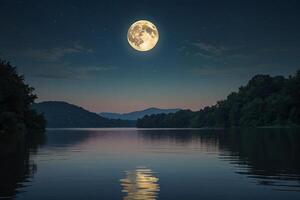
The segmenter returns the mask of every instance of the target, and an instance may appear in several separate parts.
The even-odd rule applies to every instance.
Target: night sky
[[[293,75],[300,67],[300,1],[295,0],[277,1],[191,1],[187,0],[175,1],[152,0],[148,1],[116,1],[112,0],[104,1],[73,1],[56,0],[42,1],[0,0],[0,58],[7,60],[18,67],[18,71],[25,75],[26,81],[35,88],[40,101],[51,100],[60,100],[79,105],[91,111],[100,112],[106,111],[121,112],[133,111],[150,107],[173,108],[183,108],[197,110],[207,105],[211,105],[224,98],[232,91],[237,91],[240,85],[245,85],[254,74]],[[157,26],[160,36],[159,42],[153,50],[146,52],[139,52],[130,47],[127,41],[127,31],[131,24],[140,19],[149,20]]]

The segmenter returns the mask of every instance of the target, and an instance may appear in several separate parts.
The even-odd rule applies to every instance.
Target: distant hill
[[[78,106],[70,104],[66,102],[58,101],[49,101],[33,104],[33,108],[39,113],[44,113],[47,123],[47,128],[86,128],[109,127],[135,127],[135,121],[109,119],[102,117],[95,113],[86,110]]]
[[[153,108],[154,107],[143,110],[127,113],[122,113],[124,114],[119,113],[115,113],[105,112],[99,113],[100,116],[105,117],[110,119],[114,119],[131,120],[136,120],[140,118],[142,118],[147,115],[157,114],[161,114],[163,113],[165,114],[174,113],[180,110],[181,109],[165,109]]]

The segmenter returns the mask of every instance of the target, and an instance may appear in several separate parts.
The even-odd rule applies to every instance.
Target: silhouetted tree
[[[10,65],[10,63],[0,60],[0,135],[7,135],[15,133],[20,133],[24,134],[38,131],[39,132],[44,130],[45,126],[45,121],[43,115],[38,114],[30,108],[37,96],[33,93],[34,89],[28,85],[24,83],[24,77],[17,74],[16,68]]]

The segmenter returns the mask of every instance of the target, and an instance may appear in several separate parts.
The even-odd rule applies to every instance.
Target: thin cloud
[[[55,62],[61,60],[63,57],[68,55],[80,53],[89,54],[93,52],[93,50],[89,48],[84,47],[78,44],[75,44],[75,45],[68,47],[58,47],[43,49],[29,49],[24,52],[24,55],[28,57],[32,58],[38,61]]]
[[[177,49],[178,51],[179,52],[185,56],[197,56],[205,59],[212,60],[220,59],[220,58],[232,53],[236,50],[236,48],[232,48],[220,45],[214,45],[212,44],[199,41],[195,41],[197,42],[187,42],[182,46]]]
[[[276,74],[276,72],[278,72],[277,74],[281,74],[280,71],[283,67],[282,64],[278,63],[256,63],[254,64],[246,64],[242,65],[238,64],[226,65],[199,65],[192,68],[190,70],[191,73],[202,76],[226,76],[230,77],[243,76],[253,76],[257,74],[270,74],[270,71],[272,71],[271,75],[272,74]]]
[[[238,74],[244,74],[250,70],[246,68],[241,68],[230,66],[225,67],[223,66],[216,66],[208,65],[204,65],[202,66],[196,67],[191,69],[191,71],[194,75],[195,74],[203,76],[235,76]]]
[[[225,52],[229,50],[229,49],[223,46],[219,46],[213,45],[207,43],[199,42],[195,42],[191,44],[196,47],[197,47],[201,54],[201,51],[203,56],[203,54],[208,55],[206,54],[211,55],[220,56],[224,54]]]
[[[43,70],[41,71],[36,72],[33,76],[38,78],[57,79],[78,80],[84,80],[89,79],[100,73],[105,73],[109,71],[116,70],[118,69],[118,67],[112,66],[86,66],[88,67],[83,66],[79,66],[73,67],[68,64],[61,64],[59,65],[47,65],[43,66]]]

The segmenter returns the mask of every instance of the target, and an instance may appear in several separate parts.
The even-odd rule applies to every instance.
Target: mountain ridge
[[[147,115],[157,114],[161,114],[163,113],[165,114],[174,113],[182,109],[176,108],[167,109],[161,108],[151,107],[146,109],[131,112],[125,113],[106,112],[103,112],[99,113],[100,116],[111,119],[115,119],[130,120],[136,120],[143,117]]]
[[[109,119],[102,117],[95,113],[89,111],[79,106],[62,101],[44,101],[42,102],[33,104],[32,107],[39,113],[43,113],[46,119],[47,123],[47,128],[90,128],[113,127],[134,127],[136,122],[128,120],[121,120]]]

